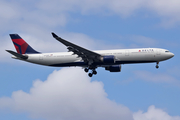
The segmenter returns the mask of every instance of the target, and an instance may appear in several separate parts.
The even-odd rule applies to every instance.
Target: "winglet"
[[[52,36],[55,38],[59,37],[54,33],[52,31]]]

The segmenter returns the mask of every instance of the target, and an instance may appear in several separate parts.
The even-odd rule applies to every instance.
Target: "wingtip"
[[[59,37],[54,33],[52,31],[52,36],[55,38]]]

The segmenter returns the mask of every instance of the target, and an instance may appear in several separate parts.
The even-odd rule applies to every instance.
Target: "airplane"
[[[172,58],[175,55],[168,50],[159,48],[146,48],[128,49],[106,50],[92,51],[82,47],[63,39],[52,32],[52,36],[58,41],[67,46],[68,52],[46,53],[42,53],[35,50],[17,34],[10,34],[10,36],[15,47],[17,52],[16,52],[9,50],[5,50],[8,52],[13,55],[12,58],[28,62],[47,66],[60,67],[65,67],[78,66],[83,68],[85,72],[89,73],[89,77],[93,77],[92,76],[97,74],[96,68],[100,67],[104,67],[106,71],[115,72],[121,72],[121,65],[124,64],[146,63],[151,63],[155,62],[156,64],[156,68],[159,68],[159,62]],[[91,72],[88,71],[91,70]]]

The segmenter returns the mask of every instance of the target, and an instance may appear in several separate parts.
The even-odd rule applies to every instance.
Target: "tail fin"
[[[40,53],[35,50],[29,45],[17,34],[10,34],[10,36],[16,49],[17,53],[22,54],[26,54],[27,52],[27,54]]]

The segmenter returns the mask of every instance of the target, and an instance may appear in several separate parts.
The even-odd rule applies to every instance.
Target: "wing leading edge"
[[[53,37],[60,42],[66,46],[67,46],[67,49],[75,54],[77,54],[79,58],[80,56],[85,62],[89,62],[90,64],[94,62],[95,61],[99,61],[99,60],[101,56],[101,55],[97,53],[84,48],[70,42],[66,40],[65,40],[58,36],[54,33],[52,33]]]

